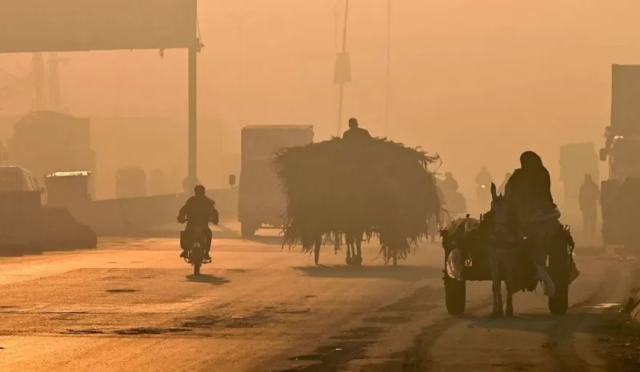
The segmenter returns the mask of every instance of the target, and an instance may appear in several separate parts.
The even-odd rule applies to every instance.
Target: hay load
[[[438,159],[423,152],[385,139],[375,139],[353,142],[335,138],[331,140],[299,147],[286,148],[274,154],[274,170],[282,183],[287,199],[286,217],[284,227],[284,244],[291,247],[300,243],[305,251],[313,248],[309,243],[321,238],[324,243],[334,244],[338,250],[344,233],[350,231],[363,231],[367,237],[377,236],[380,240],[385,261],[395,257],[403,259],[414,245],[426,235],[428,222],[439,217],[440,205],[435,186],[435,178],[427,167]]]

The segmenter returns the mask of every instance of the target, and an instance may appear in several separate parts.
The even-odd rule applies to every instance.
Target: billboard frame
[[[197,55],[201,50],[203,46],[199,37],[197,13],[198,15],[197,0],[185,0],[185,2],[191,6],[192,12],[191,16],[194,25],[192,42],[187,47],[168,46],[165,48],[159,47],[161,51],[165,49],[188,49],[188,161],[188,177],[189,185],[193,188],[197,183]],[[0,54],[21,53],[63,52],[102,51],[129,50],[148,50],[157,48],[146,47],[141,47],[137,48],[94,48],[88,47],[84,49],[72,48],[41,48],[45,50],[32,50],[0,51]]]

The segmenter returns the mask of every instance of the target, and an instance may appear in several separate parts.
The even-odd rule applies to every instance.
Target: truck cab
[[[600,150],[600,160],[609,162],[609,178],[601,183],[602,236],[604,245],[619,246],[636,251],[640,251],[640,231],[637,227],[637,222],[640,218],[640,65],[613,65],[612,75],[611,123],[606,129],[605,136],[606,140],[604,148]]]
[[[640,137],[632,136],[627,137],[623,136],[615,136],[609,148],[602,149],[600,155],[601,160],[609,162],[610,179],[617,180],[621,182],[630,177],[640,177]]]
[[[273,156],[276,151],[283,148],[306,145],[313,141],[313,127],[306,125],[253,125],[242,128],[241,147],[241,169],[239,181],[239,204],[238,215],[243,237],[252,237],[262,226],[267,226],[277,228],[283,225],[286,208],[286,200],[279,181],[272,167]]]

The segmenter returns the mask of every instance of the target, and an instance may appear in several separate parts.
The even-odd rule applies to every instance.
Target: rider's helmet
[[[356,118],[350,118],[348,124],[349,124],[349,128],[353,129],[358,128],[358,122]]]
[[[202,185],[198,185],[194,187],[194,192],[196,196],[204,196],[205,194],[205,187]]]

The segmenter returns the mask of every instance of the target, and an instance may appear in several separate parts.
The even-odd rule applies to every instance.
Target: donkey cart
[[[450,225],[441,232],[443,246],[445,253],[444,284],[447,310],[449,314],[459,315],[464,313],[466,302],[466,281],[492,281],[489,258],[488,254],[489,250],[486,225],[483,221],[468,217],[452,221]],[[564,227],[555,235],[549,250],[547,265],[547,270],[556,288],[554,296],[549,298],[548,306],[552,315],[564,315],[568,309],[568,294],[574,268],[573,253],[574,243],[568,228]],[[517,249],[518,280],[520,291],[534,291],[538,283],[535,277],[535,268],[529,252],[528,240],[519,240],[513,249]]]

